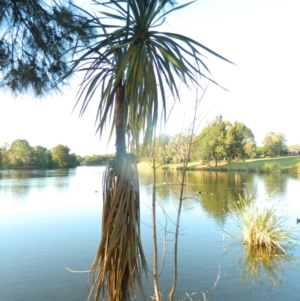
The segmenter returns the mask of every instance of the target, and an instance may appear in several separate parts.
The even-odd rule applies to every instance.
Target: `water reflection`
[[[8,195],[15,199],[27,199],[28,195],[32,189],[39,191],[45,189],[47,185],[52,184],[59,189],[66,189],[70,181],[71,175],[75,176],[75,170],[69,169],[61,169],[59,170],[8,170],[0,172],[0,187],[1,193],[3,197],[8,197]]]
[[[241,279],[243,284],[249,283],[253,286],[258,287],[265,290],[271,287],[275,287],[283,283],[283,279],[285,278],[284,272],[287,266],[288,265],[298,263],[295,257],[289,255],[275,256],[269,256],[265,254],[259,254],[255,253],[248,248],[244,248],[243,256],[240,261],[241,269]]]
[[[75,173],[75,169],[57,169],[55,170],[0,170],[0,180],[9,179],[30,179],[48,177],[68,176]]]
[[[0,282],[3,289],[0,290],[0,300],[27,300],[38,301],[42,293],[44,301],[85,300],[87,295],[86,282],[87,274],[72,274],[65,271],[66,266],[76,270],[85,270],[89,268],[99,242],[102,210],[101,183],[103,168],[80,167],[75,170],[30,172],[26,174],[18,171],[16,179],[11,172],[0,172],[0,260],[3,273],[0,273]],[[297,300],[299,289],[299,267],[290,262],[277,257],[268,262],[253,258],[240,246],[231,246],[233,240],[223,236],[222,228],[228,229],[232,219],[230,208],[238,199],[238,193],[244,198],[249,192],[253,192],[261,198],[276,198],[278,202],[291,217],[291,221],[298,230],[297,240],[300,241],[300,225],[296,226],[296,217],[300,217],[300,203],[298,199],[300,188],[300,179],[281,175],[264,175],[251,173],[197,172],[188,172],[184,193],[185,197],[181,219],[181,231],[179,239],[179,272],[177,300],[181,300],[189,293],[201,291],[212,286],[218,273],[220,264],[220,279],[214,291],[207,296],[210,300],[281,301],[286,299]],[[164,207],[158,207],[159,229],[159,249],[163,250],[167,230],[166,259],[160,282],[166,301],[173,270],[173,242],[174,224],[168,220],[166,226],[164,211],[173,220],[177,211],[180,171],[163,171],[157,173],[157,198]],[[142,223],[141,228],[144,249],[150,261],[152,257],[151,207],[152,187],[152,174],[148,170],[140,172],[141,206]],[[147,297],[153,294],[153,284],[150,276],[146,285]],[[259,286],[269,290],[267,296],[260,296]],[[300,257],[300,249],[298,246],[292,254],[298,261]],[[26,277],[19,277],[19,270],[26,271]],[[10,286],[14,278],[14,289]],[[6,208],[14,203],[10,210]],[[202,300],[199,295],[195,300]],[[272,297],[268,296],[275,291]],[[275,282],[276,291],[273,287]]]
[[[291,185],[292,178],[285,174],[261,174],[242,172],[238,173],[232,172],[192,171],[188,171],[186,175],[186,184],[184,188],[184,196],[186,200],[197,201],[206,213],[215,220],[218,224],[223,225],[228,217],[232,206],[240,197],[245,198],[250,194],[257,198],[264,200],[271,199],[280,203],[284,200],[290,204],[291,200],[287,200],[288,186]],[[180,188],[181,171],[175,170],[157,170],[157,185],[156,190],[157,196],[162,203],[168,203],[173,199],[175,203],[178,199]],[[147,185],[150,194],[152,190],[152,176],[150,170],[139,170],[142,181],[142,185]],[[297,180],[295,185],[300,189],[300,182]]]
[[[42,210],[46,213],[49,208],[54,208],[62,205],[60,200],[64,194],[67,194],[71,183],[75,175],[75,170],[65,170],[17,170],[1,171],[0,188],[0,218],[9,222],[9,224],[15,224],[23,221],[24,217],[29,218]]]

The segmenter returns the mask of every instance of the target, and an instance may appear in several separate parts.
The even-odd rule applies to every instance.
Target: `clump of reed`
[[[245,198],[239,196],[239,201],[234,205],[236,214],[236,223],[241,233],[240,241],[246,245],[250,251],[260,257],[262,256],[285,255],[290,248],[295,245],[296,242],[294,238],[295,234],[295,230],[291,227],[287,225],[288,216],[278,214],[278,211],[275,205],[265,202],[260,202],[250,195]]]

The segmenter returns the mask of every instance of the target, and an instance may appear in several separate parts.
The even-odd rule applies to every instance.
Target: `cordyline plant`
[[[207,52],[224,60],[229,61],[196,41],[175,33],[158,31],[158,27],[162,25],[169,14],[187,6],[193,2],[176,6],[171,0],[133,0],[94,1],[99,13],[93,14],[83,11],[89,18],[89,27],[98,34],[88,37],[93,41],[90,46],[76,49],[76,58],[65,78],[77,72],[83,72],[84,76],[78,96],[77,103],[82,102],[80,114],[83,114],[92,99],[97,96],[99,100],[97,116],[99,121],[98,130],[101,136],[107,123],[111,122],[110,137],[115,130],[116,142],[116,158],[108,164],[103,181],[103,203],[102,238],[92,266],[94,277],[94,283],[88,299],[94,294],[97,300],[107,287],[108,299],[112,301],[127,300],[132,296],[136,283],[141,287],[141,275],[147,268],[140,237],[139,188],[135,157],[127,153],[126,136],[127,134],[137,146],[141,132],[144,137],[144,142],[149,142],[154,135],[160,108],[166,113],[166,90],[175,98],[178,98],[178,82],[188,83],[197,83],[197,76],[209,77],[209,71],[204,62],[201,51]]]

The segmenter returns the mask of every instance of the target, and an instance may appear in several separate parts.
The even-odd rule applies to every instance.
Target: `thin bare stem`
[[[204,90],[202,95],[199,100],[196,96],[196,101],[194,109],[194,113],[191,125],[190,126],[188,141],[188,145],[185,157],[187,159],[183,161],[183,166],[182,175],[180,183],[179,203],[178,207],[176,223],[175,229],[174,246],[174,256],[173,279],[173,283],[169,295],[169,300],[172,301],[174,300],[174,297],[177,286],[178,276],[178,240],[180,224],[180,218],[182,209],[182,205],[184,198],[183,193],[184,195],[184,189],[186,177],[186,170],[190,155],[192,142],[194,137],[196,125],[197,115],[197,111],[201,101],[204,95],[205,91]],[[197,92],[198,97],[198,89]]]
[[[154,295],[156,300],[159,301],[161,300],[161,296],[159,288],[158,275],[158,257],[157,242],[157,238],[156,217],[156,189],[154,184],[152,187],[152,224],[153,244],[153,271],[154,291]],[[155,156],[152,156],[152,165],[153,183],[156,183],[156,167]]]

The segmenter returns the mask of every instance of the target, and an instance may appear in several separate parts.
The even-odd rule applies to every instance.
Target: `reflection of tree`
[[[47,170],[27,170],[23,169],[25,170],[9,170],[1,171],[0,174],[0,179],[20,179],[18,180],[25,179],[41,178],[46,177],[63,177],[61,176],[67,177],[69,176],[72,169],[67,169]]]
[[[252,183],[253,175],[245,173],[214,172],[192,171],[188,171],[186,177],[186,182],[184,192],[186,198],[183,204],[184,208],[190,208],[194,206],[195,200],[200,203],[204,210],[210,215],[219,223],[223,224],[229,212],[228,205],[232,202],[238,200],[238,194],[245,195],[245,187],[244,183]],[[178,185],[181,175],[181,171],[177,170],[161,170],[157,172],[157,194],[161,199],[163,203],[168,202],[172,198],[177,199],[175,195],[179,192],[180,186]],[[146,185],[151,183],[151,179],[147,170],[140,170],[140,174],[145,182]],[[228,202],[223,202],[225,198]]]
[[[25,179],[29,178],[31,173],[27,170],[5,170],[0,173],[1,175],[1,179]]]
[[[249,249],[245,247],[243,259],[239,262],[242,264],[242,273],[241,278],[243,283],[252,282],[253,285],[258,286],[259,283],[261,287],[266,284],[266,279],[270,285],[274,287],[279,283],[283,282],[282,281],[284,269],[287,263],[294,261],[294,258],[290,256],[271,256],[261,253],[257,252],[253,252]]]
[[[266,192],[269,197],[275,193],[279,196],[283,195],[287,188],[287,184],[289,176],[284,174],[274,173],[276,174],[268,174],[260,175],[260,176],[263,180],[265,184],[265,186]]]
[[[1,185],[1,190],[4,195],[9,194],[11,194],[14,200],[25,199],[30,192],[32,185],[32,178],[36,178],[37,176],[36,174],[31,172],[28,170],[12,170],[8,171],[3,171],[0,173]]]
[[[57,169],[55,170],[51,170],[51,175],[54,177],[67,177],[69,176],[71,171],[74,171],[71,169],[72,170],[68,169]]]
[[[229,209],[230,203],[234,202],[238,200],[238,194],[244,195],[246,191],[244,183],[248,182],[252,182],[252,175],[245,173],[216,172],[191,171],[189,173],[190,187],[193,195],[198,195],[204,211],[205,211],[215,219],[219,223],[223,224],[230,210]]]
[[[204,211],[214,218],[219,223],[223,224],[229,213],[229,208],[235,206],[229,206],[234,202],[238,201],[239,195],[245,199],[250,194],[256,195],[261,185],[267,190],[270,196],[274,193],[275,188],[278,193],[284,193],[287,188],[288,175],[267,174],[261,175],[244,172],[225,172],[203,171],[188,171],[186,177],[185,196],[192,199],[186,199],[184,206],[189,207],[193,204],[195,199],[200,203]],[[181,171],[175,170],[157,170],[157,195],[161,198],[162,204],[176,198],[176,193],[179,189],[178,182],[180,178]],[[150,185],[152,182],[148,169],[144,169],[139,171],[142,178],[146,185]]]
[[[4,171],[0,172],[1,189],[4,194],[12,194],[13,199],[26,199],[28,194],[32,192],[34,188],[35,189],[40,190],[45,189],[47,185],[51,185],[56,187],[56,189],[63,190],[68,188],[70,180],[70,172],[69,168],[64,170],[18,170]]]
[[[168,199],[173,195],[174,195],[178,192],[180,188],[178,180],[178,175],[179,177],[178,171],[171,171],[162,169],[158,169],[156,175],[156,181],[157,195],[163,202],[167,197]],[[145,185],[149,185],[152,184],[152,179],[148,169],[144,169],[146,170],[139,170],[139,174],[143,177],[143,181]]]

